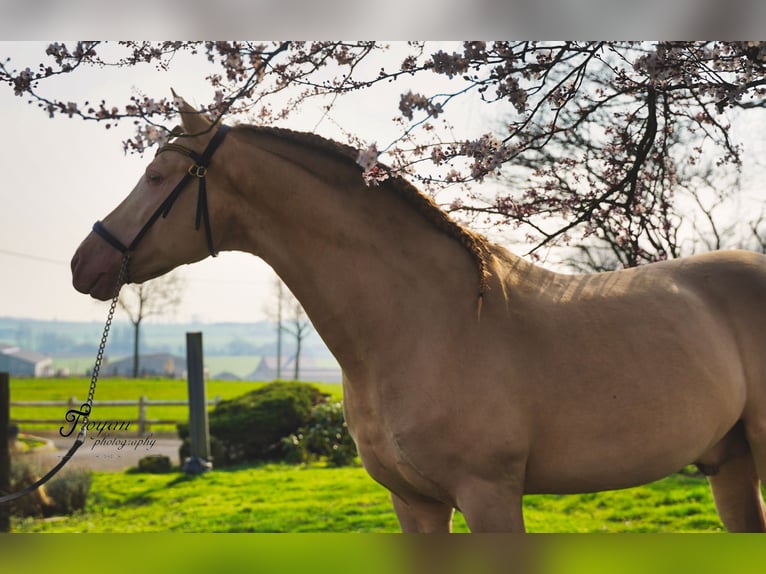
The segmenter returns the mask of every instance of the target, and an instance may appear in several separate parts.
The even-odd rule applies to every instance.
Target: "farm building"
[[[186,359],[167,353],[156,353],[154,354],[145,354],[139,356],[139,376],[156,376],[172,378],[186,378]],[[122,359],[110,362],[104,368],[104,373],[111,376],[131,377],[133,373],[133,355]]]
[[[22,377],[47,377],[53,375],[52,358],[46,356],[35,352],[23,350],[17,346],[4,344],[0,343],[0,372],[8,372],[11,376]]]
[[[300,381],[317,382],[340,383],[342,378],[341,368],[333,361],[320,361],[310,357],[300,357],[299,376]],[[273,380],[277,378],[277,357],[262,357],[255,370],[245,378],[246,380],[263,381]],[[286,380],[291,380],[294,374],[294,357],[284,360],[281,370],[281,379]]]

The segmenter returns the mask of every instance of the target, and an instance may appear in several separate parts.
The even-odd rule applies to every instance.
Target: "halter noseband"
[[[121,241],[108,231],[101,221],[97,221],[93,226],[93,231],[113,247],[124,255],[128,255],[134,251],[140,241],[160,216],[167,217],[173,205],[189,181],[193,178],[197,178],[199,182],[195,228],[198,232],[203,221],[208,249],[211,256],[215,257],[217,253],[214,247],[208,209],[206,187],[206,178],[207,168],[214,152],[223,140],[230,127],[222,124],[201,155],[179,144],[173,143],[166,144],[157,151],[157,155],[166,151],[174,151],[182,153],[195,161],[188,169],[185,175],[151,216],[128,246],[124,245]]]

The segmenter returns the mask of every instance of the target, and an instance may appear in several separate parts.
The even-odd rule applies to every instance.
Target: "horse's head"
[[[102,300],[112,297],[124,252],[130,254],[128,281],[140,283],[168,272],[179,265],[200,260],[220,249],[220,241],[214,241],[213,230],[223,228],[216,225],[223,201],[221,192],[225,178],[222,167],[221,152],[214,153],[223,138],[225,128],[217,128],[184,101],[179,100],[184,134],[190,134],[160,148],[132,191],[111,213],[98,223],[77,249],[71,263],[74,285],[77,290]],[[208,205],[208,190],[211,200]]]

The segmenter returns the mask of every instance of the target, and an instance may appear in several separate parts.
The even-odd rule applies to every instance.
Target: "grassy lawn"
[[[538,495],[525,497],[524,504],[526,525],[530,532],[594,533],[601,532],[651,533],[676,532],[722,532],[723,528],[715,509],[707,479],[679,474],[675,474],[662,480],[640,487],[625,490],[564,496]]]
[[[229,470],[218,470],[196,477],[188,477],[180,473],[157,475],[130,473],[95,473],[88,503],[83,513],[51,520],[27,519],[14,521],[15,532],[274,532],[398,532],[399,528],[386,490],[374,482],[361,467],[328,468],[321,465],[297,466],[269,464]],[[600,533],[605,532],[716,532],[721,530],[706,480],[677,474],[644,487],[596,494],[559,496],[537,495],[525,497],[525,517],[528,532]],[[456,514],[455,532],[466,532],[467,528],[461,515]]]
[[[95,403],[92,416],[92,420],[132,420],[138,417],[138,406],[99,407],[98,401],[115,400],[126,400],[137,401],[141,395],[151,400],[187,400],[187,381],[157,378],[140,379],[116,378],[108,377],[98,381],[95,396]],[[75,396],[80,404],[87,396],[90,380],[85,378],[54,378],[50,379],[11,379],[11,401],[64,401]],[[211,400],[217,396],[227,399],[243,394],[265,384],[264,382],[237,382],[211,380],[206,383],[207,398]],[[11,419],[59,419],[63,422],[67,407],[11,407]],[[184,421],[188,419],[188,408],[184,406],[148,406],[147,418]],[[338,401],[342,398],[342,385],[317,383],[318,387]],[[22,430],[58,430],[60,424],[24,424]],[[175,427],[167,425],[152,427],[154,431],[175,431]]]

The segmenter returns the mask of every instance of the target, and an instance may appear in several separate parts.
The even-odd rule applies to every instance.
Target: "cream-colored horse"
[[[568,276],[541,269],[453,223],[412,186],[396,177],[368,188],[351,150],[313,135],[241,125],[231,129],[209,162],[207,192],[214,249],[247,251],[265,259],[297,296],[343,369],[346,418],[368,473],[389,489],[403,531],[448,531],[454,508],[461,509],[472,531],[523,531],[522,496],[526,493],[572,493],[624,488],[652,481],[696,462],[709,476],[716,504],[725,527],[739,531],[763,531],[766,526],[758,476],[766,477],[766,257],[749,252],[719,252],[612,273]],[[139,283],[209,255],[205,235],[193,226],[197,204],[191,184],[168,214],[143,232],[143,241],[133,247],[129,280]],[[157,155],[128,197],[101,224],[118,243],[128,245],[193,162],[179,146]],[[82,243],[72,261],[75,288],[100,299],[110,298],[121,260],[120,252],[93,232]],[[182,109],[183,127],[189,135],[207,131],[211,125],[187,106]],[[176,141],[201,155],[216,129]]]

